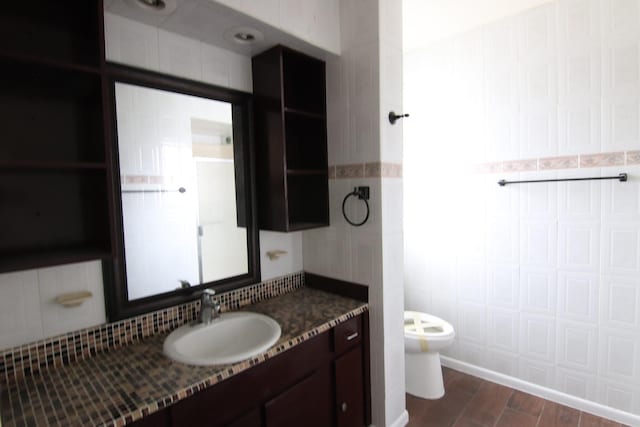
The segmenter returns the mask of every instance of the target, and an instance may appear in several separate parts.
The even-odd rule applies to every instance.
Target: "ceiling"
[[[417,49],[438,40],[466,32],[483,25],[500,19],[504,17],[516,14],[522,11],[555,0],[403,0],[403,40],[405,52]]]

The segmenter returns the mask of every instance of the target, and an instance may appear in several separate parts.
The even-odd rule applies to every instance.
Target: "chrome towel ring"
[[[370,208],[368,202],[370,195],[370,187],[366,186],[355,187],[352,192],[348,193],[343,200],[342,205],[342,212],[345,219],[348,223],[354,226],[360,226],[364,225],[367,221],[369,217],[370,213]],[[357,196],[359,200],[363,200],[366,206],[366,215],[364,219],[359,223],[351,221],[347,216],[345,209],[346,202],[350,196]]]

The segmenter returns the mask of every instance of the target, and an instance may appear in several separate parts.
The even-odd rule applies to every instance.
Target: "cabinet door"
[[[230,423],[225,427],[262,427],[260,409],[258,408],[239,418]]]
[[[335,360],[336,413],[337,427],[360,427],[364,425],[364,395],[363,378],[362,355],[361,347],[357,347]]]
[[[331,425],[331,392],[330,369],[322,368],[265,404],[265,415],[266,427],[289,427],[294,426],[317,427],[326,427]]]

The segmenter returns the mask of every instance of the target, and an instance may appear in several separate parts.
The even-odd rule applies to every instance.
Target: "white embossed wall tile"
[[[495,309],[490,309],[487,314],[487,343],[489,347],[512,354],[518,354],[519,348],[519,335],[520,331],[519,324],[519,314],[517,310]]]
[[[456,282],[457,298],[461,300],[469,301],[485,305],[487,296],[486,271],[486,265],[482,262],[477,262],[465,261],[461,263],[457,263],[456,270]]]
[[[558,110],[559,115],[558,128],[559,135],[558,144],[558,154],[563,155],[597,152],[601,150],[602,142],[601,134],[602,132],[602,125],[601,108],[600,103],[584,104],[578,101],[576,105],[561,105]],[[577,161],[575,165],[566,162],[564,166],[577,167]]]
[[[486,308],[484,305],[470,302],[462,302],[458,304],[460,306],[458,326],[456,331],[459,338],[462,342],[469,342],[478,345],[486,345],[486,339],[487,324],[486,313]]]
[[[632,275],[636,275],[640,274],[640,229],[638,224],[622,222],[611,223],[605,222],[602,227],[602,271],[607,274]]]
[[[531,62],[538,62],[552,59],[555,55],[557,47],[557,4],[554,2],[534,8],[522,13],[517,17],[518,31],[518,51],[519,59]]]
[[[602,38],[602,0],[560,0],[558,3],[558,46],[561,51],[584,51],[599,45]]]
[[[599,349],[599,372],[602,378],[622,382],[628,384],[637,384],[640,379],[640,344],[637,339],[637,333],[619,329],[600,328],[598,341]]]
[[[604,99],[602,110],[602,132],[603,136],[602,145],[602,150],[608,152],[637,149],[640,144],[640,101],[637,100],[639,95],[631,98],[622,98]],[[614,164],[622,164],[624,163],[618,162]]]
[[[640,406],[637,402],[640,402],[640,388],[627,382],[604,379],[598,379],[598,402],[613,408],[628,412],[633,411],[637,413]]]
[[[560,269],[567,271],[573,271],[598,272],[600,269],[600,222],[579,222],[572,221],[558,223],[558,265]]]
[[[522,312],[555,316],[557,304],[557,274],[555,269],[535,267],[530,267],[520,266],[520,308]]]
[[[640,331],[640,278],[636,277],[615,276],[605,275],[600,277],[601,285],[600,307],[601,313],[600,320],[600,324],[610,328],[617,328],[634,331]]]
[[[555,220],[557,216],[558,197],[557,193],[558,183],[538,183],[530,185],[524,185],[519,188],[520,192],[520,218],[530,220]],[[560,178],[558,172],[532,172],[520,174],[519,180],[535,180],[556,179]]]
[[[600,284],[598,275],[593,273],[573,272],[568,272],[560,271],[558,274],[558,305],[557,314],[558,318],[586,322],[592,324],[596,324],[599,319],[598,313],[599,305],[599,292]]]
[[[558,238],[557,221],[553,220],[522,220],[520,227],[520,266],[537,266],[541,267],[552,268],[557,266],[557,246]]]
[[[517,353],[506,352],[489,347],[487,352],[488,360],[487,368],[500,373],[511,376],[516,377],[518,376],[519,365]]]
[[[541,106],[526,106],[521,109],[519,113],[519,120],[520,156],[525,158],[534,157],[548,157],[558,155],[558,108],[556,104],[552,104]]]
[[[518,377],[526,381],[546,387],[554,387],[556,376],[556,367],[555,363],[546,362],[521,356],[519,359],[519,373]]]
[[[519,266],[499,264],[489,264],[487,270],[488,305],[492,306],[511,309],[517,309],[519,306],[520,283],[519,278],[520,270]]]
[[[627,173],[629,177],[627,182],[621,183],[617,181],[606,181],[602,183],[602,207],[603,219],[608,222],[628,222],[640,225],[640,167],[636,166],[629,166],[624,168],[612,168],[603,170],[603,174],[607,176],[615,176],[623,171]]]
[[[601,196],[601,189],[604,184],[600,181],[566,181],[558,183],[558,217],[561,222],[569,223],[575,221],[600,221],[602,201]],[[596,169],[589,170],[563,171],[562,177],[573,178],[600,177],[600,171]]]
[[[596,377],[591,373],[586,373],[582,371],[572,369],[563,367],[556,367],[556,379],[555,388],[560,391],[571,395],[590,400],[595,401],[598,399],[598,383]]]
[[[40,306],[37,270],[31,270],[20,272],[0,274],[0,349],[5,349],[40,339],[44,337]]]
[[[597,371],[598,343],[598,330],[596,326],[582,323],[563,320],[559,320],[557,324],[557,364],[562,367],[569,368],[581,371],[585,373],[592,373]]]
[[[520,331],[519,335],[520,341],[520,354],[525,357],[531,358],[547,362],[554,362],[556,346],[555,344],[556,326],[555,318],[551,317],[521,313],[520,318]]]

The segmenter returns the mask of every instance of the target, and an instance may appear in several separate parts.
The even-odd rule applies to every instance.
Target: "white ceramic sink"
[[[234,363],[257,355],[264,352],[277,342],[281,334],[281,328],[276,321],[265,315],[249,312],[231,312],[225,313],[208,325],[200,324],[183,326],[175,330],[165,339],[163,347],[164,354],[171,359],[180,362],[193,365],[210,365]]]

